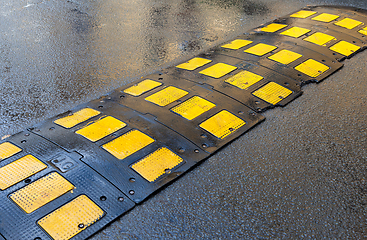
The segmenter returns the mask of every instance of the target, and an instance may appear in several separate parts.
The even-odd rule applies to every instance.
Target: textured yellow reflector
[[[163,175],[168,171],[172,169],[178,165],[183,162],[183,159],[168,149],[164,147],[152,153],[143,159],[132,165],[132,168],[137,172],[144,178],[150,182],[154,182],[158,178]]]
[[[306,61],[295,67],[295,69],[311,77],[316,77],[320,75],[329,69],[329,67],[312,59],[310,59]]]
[[[46,165],[31,155],[27,155],[15,161],[0,168],[0,190],[4,190],[13,185],[25,179],[46,168],[47,168],[47,165]]]
[[[261,76],[248,71],[241,71],[241,72],[225,80],[225,82],[226,82],[237,87],[241,89],[245,89],[258,82],[264,78]]]
[[[146,100],[156,104],[160,106],[165,106],[183,97],[188,94],[188,92],[172,86],[170,86],[152,95],[151,95],[144,99]]]
[[[234,132],[241,127],[246,124],[243,120],[237,117],[231,113],[225,110],[222,110],[222,111],[211,117],[205,121],[200,124],[199,126],[212,134],[218,138],[223,139],[227,136]]]
[[[174,112],[189,120],[191,120],[197,117],[207,111],[208,111],[216,106],[216,105],[200,97],[196,96],[195,96],[175,107],[171,109]]]
[[[239,39],[237,39],[233,41],[228,44],[226,44],[220,47],[232,49],[236,50],[248,45],[252,43],[252,41]]]
[[[84,108],[66,117],[55,120],[54,123],[55,123],[62,126],[66,128],[70,128],[76,126],[76,125],[89,119],[100,114],[100,112],[96,110],[89,108]]]
[[[127,125],[123,122],[117,119],[110,116],[105,117],[105,118],[98,120],[95,122],[80,129],[80,130],[76,131],[76,134],[82,135],[84,137],[93,142],[95,142],[109,135],[110,134],[119,130],[126,126]]]
[[[336,38],[332,36],[319,32],[317,32],[308,37],[303,39],[304,40],[318,45],[325,46],[325,44],[333,40],[336,40]]]
[[[255,96],[265,101],[274,105],[281,101],[291,94],[293,92],[292,91],[274,82],[271,82],[252,93]]]
[[[366,27],[362,29],[358,32],[365,35],[367,35],[367,27]]]
[[[317,13],[318,12],[312,11],[308,11],[302,10],[298,12],[291,15],[290,16],[290,17],[299,18],[306,18]]]
[[[352,19],[348,18],[346,18],[342,20],[335,23],[335,25],[337,25],[348,29],[352,29],[362,24],[362,22]]]
[[[281,33],[280,34],[292,37],[297,38],[311,31],[311,30],[303,28],[297,27],[293,27]]]
[[[337,52],[343,55],[348,56],[357,51],[361,48],[358,46],[345,41],[341,41],[339,42],[331,47],[330,46],[330,50]]]
[[[10,195],[10,198],[27,213],[30,213],[50,202],[62,195],[74,189],[73,185],[56,172],[54,172],[38,180],[15,192]]]
[[[205,59],[197,57],[196,57],[186,62],[181,64],[175,67],[188,70],[194,70],[211,62],[212,60]]]
[[[252,54],[259,56],[262,56],[278,48],[275,46],[268,45],[266,44],[260,43],[248,49],[244,50],[244,52]]]
[[[0,161],[10,157],[16,154],[17,153],[22,151],[23,150],[14,145],[8,142],[3,142],[5,143],[0,144]]]
[[[90,226],[103,217],[104,211],[100,208],[92,201],[85,195],[81,195],[75,199],[42,218],[37,223],[55,240],[68,240],[82,231],[86,228]]]
[[[288,50],[282,50],[269,57],[268,58],[272,60],[276,61],[283,64],[288,64],[302,57],[302,55]]]
[[[323,13],[311,19],[314,20],[324,22],[330,22],[340,17],[337,15],[325,13]]]
[[[271,23],[271,24],[268,25],[268,26],[261,28],[261,31],[266,32],[275,32],[288,26],[284,24]]]
[[[131,87],[124,90],[125,93],[135,96],[139,96],[144,93],[149,91],[161,85],[162,85],[162,83],[147,79]]]
[[[154,139],[153,139],[145,134],[137,130],[133,130],[117,138],[110,142],[109,142],[102,146],[105,150],[111,153],[112,155],[121,160],[144,148],[145,147],[154,142]]]
[[[200,73],[214,78],[219,78],[237,69],[237,67],[230,65],[222,63],[218,63],[214,65],[201,71]]]

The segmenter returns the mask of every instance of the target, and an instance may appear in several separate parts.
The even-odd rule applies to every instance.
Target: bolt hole
[[[333,53],[333,55],[336,55],[336,53]]]
[[[200,138],[204,138],[208,137],[204,134],[199,135],[202,137]]]
[[[28,184],[29,183],[31,182],[31,179],[25,179],[24,182]]]
[[[51,131],[55,129],[55,128],[56,127],[52,127],[48,129]]]
[[[204,148],[207,148],[207,144],[202,144],[203,149]]]
[[[179,103],[183,102],[181,100],[177,100],[178,104]]]
[[[323,62],[327,61],[323,59],[322,62]]]
[[[78,225],[78,228],[84,228],[84,224],[82,223]]]
[[[21,143],[26,143],[27,141],[26,140],[22,140]]]
[[[159,78],[157,79],[159,80],[163,80],[163,78],[161,77]]]
[[[36,129],[33,131],[38,132],[40,131],[40,129]]]
[[[255,103],[255,104],[259,104],[260,102],[256,100]]]
[[[185,149],[183,148],[179,148],[178,152],[179,151],[181,153],[185,152]]]
[[[52,162],[54,163],[58,163],[59,161],[57,159]]]
[[[230,130],[231,132],[235,130],[233,128],[229,128],[229,132]]]
[[[353,43],[356,43],[356,41],[353,41]]]
[[[255,116],[256,114],[257,113],[254,112],[250,113],[252,116]]]
[[[97,107],[99,108],[103,108],[103,106],[101,105],[99,106]]]
[[[105,196],[101,196],[100,199],[102,201],[106,201],[107,199],[107,197]]]
[[[103,103],[106,101],[102,100],[99,102]]]
[[[135,178],[130,178],[129,181],[133,183],[134,182],[136,181]]]
[[[31,135],[28,133],[27,132],[24,136],[28,137],[29,136]]]
[[[199,153],[199,150],[197,149],[194,150],[195,153]]]
[[[297,76],[301,77],[302,75],[301,74],[297,74]]]
[[[39,237],[35,237],[37,238],[34,238],[34,240],[43,240]]]
[[[239,111],[238,114],[243,115],[245,113],[243,111]]]
[[[125,95],[121,95],[120,98],[125,98]]]
[[[287,82],[283,83],[288,86],[290,84]]]
[[[134,195],[135,193],[135,191],[134,190],[130,190],[129,193],[130,195]]]
[[[118,200],[119,202],[123,202],[124,200],[124,198],[123,197],[119,197]]]
[[[320,69],[318,72],[319,73],[321,73],[319,74],[323,73]]]
[[[157,74],[160,75],[162,75],[162,73]]]
[[[170,174],[171,172],[171,170],[169,169],[165,169],[165,174]]]

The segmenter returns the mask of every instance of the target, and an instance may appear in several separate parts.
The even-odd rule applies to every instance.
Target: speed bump
[[[0,161],[10,157],[17,153],[21,152],[22,150],[18,147],[8,142],[3,142],[5,143],[0,144]]]

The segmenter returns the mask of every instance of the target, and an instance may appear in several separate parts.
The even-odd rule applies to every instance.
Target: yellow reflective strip
[[[74,189],[73,185],[56,172],[54,172],[38,180],[15,192],[10,195],[10,199],[11,199],[20,207],[27,213],[30,213],[45,205],[50,202],[64,194]]]
[[[152,95],[148,96],[145,100],[151,102],[160,106],[165,106],[183,97],[188,94],[188,92],[172,86],[170,86]]]
[[[222,110],[222,111],[211,117],[199,125],[202,128],[218,138],[223,139],[241,127],[246,124],[243,120],[237,117],[231,113],[225,110]]]
[[[312,20],[324,22],[330,22],[340,17],[337,15],[325,13],[323,13],[313,18],[312,19]]]
[[[291,15],[290,16],[290,17],[297,18],[306,18],[317,13],[318,12],[312,11],[310,11],[302,10],[298,12]]]
[[[175,67],[187,70],[194,70],[211,62],[212,60],[205,59],[197,57],[196,57],[186,62],[181,64]]]
[[[154,182],[158,178],[168,172],[172,169],[178,165],[183,162],[183,159],[168,149],[164,147],[157,150],[141,160],[136,163],[132,165],[132,168],[144,178],[150,182]]]
[[[125,93],[135,96],[139,96],[144,93],[149,91],[161,85],[162,85],[162,83],[147,79],[131,87],[124,90]]]
[[[366,27],[362,29],[358,32],[365,35],[367,35],[367,27]]]
[[[145,134],[137,130],[133,130],[117,138],[112,141],[105,144],[101,147],[110,153],[117,158],[121,160],[144,148],[145,147],[154,142],[154,139],[153,139]]]
[[[236,50],[248,45],[252,43],[252,41],[239,39],[237,39],[233,41],[228,44],[223,45],[220,47],[232,49]]]
[[[244,50],[244,52],[252,54],[259,56],[262,56],[278,48],[275,46],[268,45],[266,44],[260,43],[248,49]]]
[[[27,155],[15,161],[0,168],[0,190],[4,190],[13,185],[33,175],[38,172],[42,171],[43,169],[47,168],[47,166],[36,158],[31,155]]]
[[[22,151],[23,150],[14,145],[8,142],[3,142],[5,143],[0,144],[0,161],[10,157]]]
[[[348,29],[352,29],[364,23],[361,22],[353,19],[348,18],[346,18],[342,20],[335,23],[335,25],[343,27]]]
[[[237,67],[230,65],[222,63],[218,63],[201,71],[200,74],[203,74],[214,78],[218,78],[222,77],[227,74],[237,69]]]
[[[117,119],[110,116],[108,116],[104,118],[99,120],[76,131],[76,134],[82,135],[84,137],[93,142],[95,142],[119,130],[126,126],[127,125],[123,122]]]
[[[276,104],[284,99],[292,93],[292,91],[274,82],[271,82],[252,93],[255,96],[265,101],[274,105],[276,105]]]
[[[284,24],[270,23],[272,24],[270,24],[267,26],[260,29],[261,31],[266,32],[275,32],[288,26]]]
[[[85,195],[81,195],[65,205],[61,207],[49,214],[44,217],[37,222],[39,226],[43,228],[54,240],[68,240],[96,222],[103,217],[104,211],[100,208],[91,200]]]
[[[207,100],[197,96],[195,96],[175,107],[171,109],[174,112],[189,120],[191,120],[208,111],[216,106],[216,105],[208,101]]]
[[[295,69],[311,77],[316,77],[320,75],[329,69],[329,67],[312,59],[310,59],[306,61],[295,67]]]
[[[293,27],[281,33],[280,34],[292,37],[297,38],[311,31],[312,30],[308,29],[297,27]]]
[[[283,64],[288,64],[302,57],[302,55],[288,50],[282,50],[269,57],[268,58],[272,60],[276,61]]]
[[[244,70],[237,74],[225,80],[225,82],[226,82],[237,87],[241,89],[247,89],[247,88],[263,79],[263,77],[259,75]]]
[[[333,40],[336,40],[336,38],[332,36],[319,32],[317,32],[308,37],[303,39],[304,40],[318,45],[325,46],[325,44]]]
[[[76,112],[71,115],[55,120],[54,123],[64,127],[66,128],[70,128],[76,126],[76,125],[89,119],[100,114],[100,112],[96,110],[89,108],[85,108]]]
[[[343,55],[348,56],[359,50],[361,48],[358,46],[345,41],[341,41],[339,42],[331,47],[330,46],[330,50],[337,52]]]

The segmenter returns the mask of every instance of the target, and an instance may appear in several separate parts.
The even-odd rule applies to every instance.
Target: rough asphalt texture
[[[305,94],[284,108],[276,108],[265,113],[267,120],[249,132],[225,147],[200,165],[92,237],[93,240],[112,239],[289,239],[367,239],[367,147],[366,111],[367,99],[367,52],[363,52],[344,62],[346,67],[319,84],[313,84],[303,87]],[[104,94],[149,73],[181,62],[263,23],[296,10],[307,5],[327,5],[334,4],[367,8],[367,0],[346,1],[246,0],[195,0],[160,1],[144,0],[137,1],[109,0],[18,0],[0,2],[0,135],[13,134],[25,128]]]

